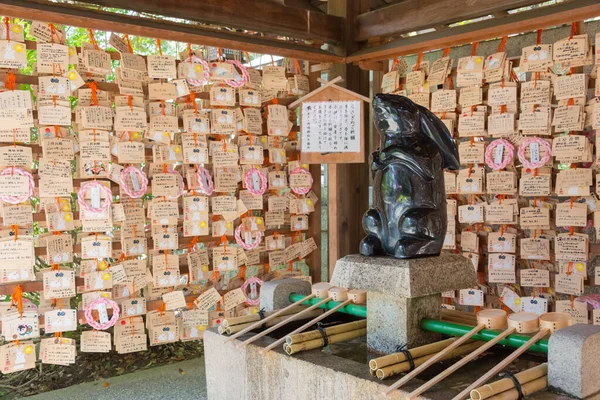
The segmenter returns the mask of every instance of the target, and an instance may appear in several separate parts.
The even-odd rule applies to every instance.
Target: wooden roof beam
[[[86,3],[118,8],[164,16],[185,19],[204,23],[265,33],[301,39],[315,39],[336,43],[342,41],[343,30],[345,19],[325,14],[317,10],[313,11],[296,7],[287,7],[285,3],[260,0],[163,0],[77,0]]]
[[[409,0],[359,15],[355,21],[355,41],[365,41],[372,37],[379,36],[385,36],[421,30],[439,25],[452,23],[483,16],[488,14],[540,3],[540,0],[441,0]]]
[[[440,31],[395,40],[376,46],[363,49],[347,57],[347,62],[359,62],[383,60],[401,56],[462,45],[478,41],[502,37],[508,35],[556,26],[600,16],[600,2],[596,0],[576,0],[569,2],[518,13],[499,19],[492,19],[455,27]]]
[[[103,31],[109,29],[114,32],[144,37],[157,38],[201,45],[266,54],[270,54],[316,62],[332,62],[336,63],[345,62],[343,57],[320,49],[283,41],[265,39],[258,36],[252,36],[201,28],[197,26],[143,18],[133,17],[121,14],[104,12],[58,3],[41,3],[29,0],[3,0],[0,4],[0,15],[55,23],[94,29]]]

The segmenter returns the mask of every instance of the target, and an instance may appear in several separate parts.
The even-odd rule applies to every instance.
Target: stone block
[[[420,325],[421,319],[426,318],[439,319],[441,299],[441,295],[437,294],[413,298],[404,298],[376,292],[368,292],[367,330],[367,345],[369,350],[376,353],[387,354],[395,352],[399,346],[407,345],[408,348],[412,348],[440,340],[440,334],[421,330]]]
[[[548,354],[548,381],[550,386],[560,391],[579,398],[583,398],[587,400],[600,399],[600,326],[581,324],[576,324],[557,331],[550,336]]]
[[[309,282],[298,279],[282,279],[272,281],[264,282],[260,290],[260,307],[265,309],[265,311],[271,311],[283,308],[291,304],[289,300],[289,294],[294,293],[309,295],[311,292],[311,285]]]
[[[337,261],[331,281],[332,285],[353,289],[361,289],[369,292],[374,291],[405,298],[411,298],[431,295],[450,290],[457,290],[477,286],[477,276],[471,262],[461,255],[453,254],[441,254],[440,256],[405,260],[398,259],[391,257],[368,257],[360,255],[349,255]]]

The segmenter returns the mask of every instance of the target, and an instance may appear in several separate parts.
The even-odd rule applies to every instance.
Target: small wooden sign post
[[[328,82],[320,79],[319,80],[323,85],[297,100],[289,105],[288,109],[295,109],[302,104],[301,117],[301,134],[302,146],[301,159],[302,163],[317,164],[360,163],[365,162],[365,125],[364,121],[365,111],[364,103],[372,103],[369,98],[336,85],[343,80],[340,76]]]

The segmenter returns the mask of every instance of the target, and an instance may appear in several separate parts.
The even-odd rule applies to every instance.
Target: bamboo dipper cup
[[[558,312],[550,312],[541,315],[539,319],[541,328],[550,330],[552,333],[558,330],[572,325],[572,318],[569,314]]]
[[[516,331],[520,333],[533,333],[539,331],[539,317],[537,314],[529,312],[518,312],[508,316],[508,326],[515,328]]]

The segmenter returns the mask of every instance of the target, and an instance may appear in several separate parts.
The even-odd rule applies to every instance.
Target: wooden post
[[[357,253],[360,241],[364,235],[362,227],[362,217],[368,206],[369,180],[369,170],[367,162],[356,164],[328,164],[328,224],[329,278],[331,278],[336,261],[345,255]],[[345,80],[345,87],[365,96],[369,96],[369,72],[361,70],[358,66],[347,64],[334,64],[329,73],[329,80],[341,75]],[[328,14],[345,17],[347,28],[351,27],[356,15],[369,11],[369,0],[328,0]],[[359,44],[353,40],[351,29],[346,29],[344,41],[346,49],[346,54],[351,54],[359,49]],[[366,151],[371,152],[367,145],[371,139],[365,138]],[[370,111],[364,115],[368,125]]]
[[[321,209],[322,205],[321,190],[321,164],[311,164],[309,170],[314,180],[312,189],[319,200],[315,206],[315,211],[309,215],[309,229],[308,236],[313,238],[318,248],[309,255],[307,260],[310,270],[310,274],[314,282],[322,282],[322,270],[321,266],[322,262],[321,256],[322,246],[321,234],[322,228],[322,216]],[[320,77],[321,73],[317,71],[313,72],[311,67],[314,63],[308,65],[308,73],[310,89],[314,90],[321,84],[316,80]]]

